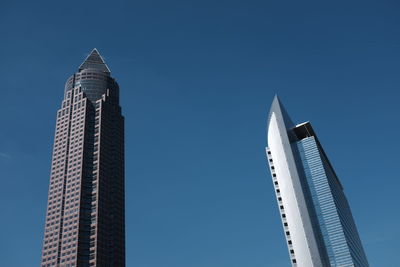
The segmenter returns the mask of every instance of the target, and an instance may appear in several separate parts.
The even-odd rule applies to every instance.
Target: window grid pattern
[[[61,108],[57,113],[57,117],[55,133],[55,139],[53,149],[52,164],[51,168],[49,192],[48,197],[48,205],[46,217],[45,232],[42,256],[42,266],[44,267],[57,266],[59,262],[60,247],[63,225],[64,201],[63,195],[64,197],[66,175],[66,171],[68,167],[69,142],[70,130],[70,122],[72,110],[71,107],[73,96],[72,92],[65,93],[65,96]]]
[[[325,247],[332,267],[347,267],[356,266],[354,267],[368,266],[365,255],[362,249],[361,244],[349,207],[340,184],[323,153],[320,153],[319,146],[314,136],[310,136],[301,140],[296,143],[300,156],[308,186]]]
[[[65,194],[64,192],[65,206],[63,220],[64,227],[63,228],[60,258],[60,266],[77,266],[77,258],[79,226],[81,207],[81,195],[83,167],[83,157],[85,128],[85,124],[87,113],[87,100],[82,92],[81,88],[76,88],[71,108],[72,108],[70,139],[67,175],[66,179]]]
[[[78,71],[68,79],[65,87],[64,98],[58,111],[53,153],[43,246],[41,267],[116,266],[125,267],[125,237],[124,158],[124,121],[119,104],[119,86],[111,76],[108,68],[97,51],[93,50],[91,54],[81,66]]]

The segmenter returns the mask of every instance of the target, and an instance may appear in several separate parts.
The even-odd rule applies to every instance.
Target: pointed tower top
[[[282,103],[281,102],[277,94],[276,94],[272,102],[268,118],[268,124],[269,126],[269,122],[273,113],[275,113],[279,114],[280,117],[282,117],[286,127],[288,129],[294,126],[294,124],[291,119]]]
[[[281,104],[280,103],[281,101],[280,100],[277,94],[276,93],[273,99],[272,104],[273,105]]]
[[[271,114],[271,113],[276,112],[280,112],[282,105],[282,104],[277,94],[275,94],[275,95],[272,102],[270,109],[270,116]]]
[[[84,62],[80,65],[79,70],[80,71],[84,69],[97,69],[104,72],[110,73],[110,70],[103,59],[100,54],[96,48],[95,47],[87,57]]]

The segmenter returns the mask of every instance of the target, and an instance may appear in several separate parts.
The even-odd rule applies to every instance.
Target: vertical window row
[[[57,112],[57,116],[55,133],[53,151],[51,170],[49,190],[47,214],[46,215],[45,234],[43,248],[42,263],[41,267],[57,266],[59,258],[60,233],[62,228],[62,221],[63,205],[62,205],[64,181],[65,177],[65,171],[67,163],[67,148],[68,144],[67,140],[69,135],[70,111],[70,92],[68,92],[65,99],[62,102],[61,109]]]
[[[290,256],[292,262],[292,266],[297,266],[297,262],[295,256],[295,252],[293,248],[292,240],[291,239],[289,227],[286,216],[284,205],[279,186],[279,184],[275,168],[273,159],[272,154],[269,148],[267,148],[267,155],[268,163],[270,167],[271,174],[275,191],[276,195],[282,222],[284,230],[288,248]]]
[[[97,225],[98,204],[97,200],[98,196],[99,187],[98,189],[99,177],[99,168],[98,170],[99,165],[100,155],[99,153],[100,149],[99,147],[100,143],[100,134],[101,115],[102,101],[98,100],[95,104],[95,121],[94,125],[95,129],[94,133],[93,162],[92,185],[92,191],[91,214],[91,221],[90,244],[90,254],[89,256],[90,266],[96,266],[97,237],[98,223]]]
[[[71,128],[69,140],[69,151],[67,177],[65,189],[65,200],[64,223],[62,238],[62,248],[60,258],[61,266],[76,266],[77,262],[77,258],[76,258],[78,247],[79,221],[81,189],[81,181],[82,173],[84,137],[86,110],[86,101],[80,88],[76,88],[72,99]]]

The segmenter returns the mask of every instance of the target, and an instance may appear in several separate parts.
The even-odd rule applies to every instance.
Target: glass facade
[[[298,125],[293,125],[278,99],[275,98],[270,115],[267,155],[275,188],[280,184],[291,189],[281,189],[277,195],[280,211],[298,206],[298,210],[286,215],[286,219],[282,221],[286,232],[293,236],[289,249],[293,266],[360,267],[369,267],[352,214],[341,184],[320,143],[309,121]],[[292,220],[296,227],[287,223],[290,217],[296,217],[296,213],[301,215]],[[297,255],[294,263],[293,259],[293,249]]]

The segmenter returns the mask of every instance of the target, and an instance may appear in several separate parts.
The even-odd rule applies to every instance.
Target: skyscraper
[[[125,266],[125,241],[124,158],[124,121],[119,104],[119,87],[115,79],[110,76],[110,70],[95,48],[80,66],[77,72],[68,79],[65,86],[64,98],[58,111],[56,125],[52,161],[41,265],[42,267],[55,266],[59,267],[114,266]]]
[[[307,267],[365,267],[369,266],[353,219],[352,214],[341,184],[318,139],[310,123],[306,122],[294,125],[277,97],[275,97],[271,106],[268,123],[268,139],[267,156],[288,247],[292,266]]]

